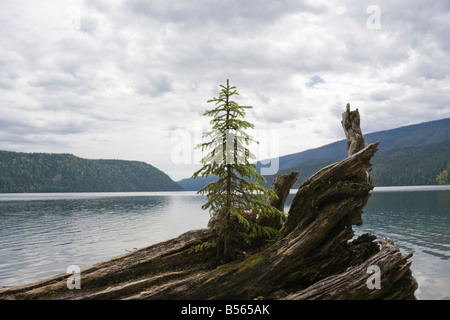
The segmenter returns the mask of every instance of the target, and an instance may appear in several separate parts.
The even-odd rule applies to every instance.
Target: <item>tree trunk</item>
[[[341,123],[347,138],[347,147],[349,156],[363,149],[366,145],[360,127],[360,117],[358,109],[354,111],[350,111],[350,104],[347,104],[346,110],[342,115],[342,119]]]
[[[275,179],[272,184],[271,189],[274,191],[278,198],[273,200],[268,198],[266,202],[272,206],[283,212],[284,212],[285,203],[288,196],[290,192],[290,189],[297,179],[299,175],[299,172],[292,172],[288,174],[279,174]],[[285,220],[284,217],[267,217],[263,216],[260,220],[260,225],[275,228],[273,229],[279,230],[283,225]]]
[[[279,199],[272,200],[268,199],[267,203],[281,211],[284,211],[285,204],[287,197],[290,193],[290,189],[297,179],[300,173],[301,172],[292,172],[288,174],[279,174],[275,179],[272,184],[271,189],[275,192]]]

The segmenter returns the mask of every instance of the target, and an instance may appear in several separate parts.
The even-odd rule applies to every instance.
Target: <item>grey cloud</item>
[[[54,150],[54,148],[64,148],[67,146],[65,142],[53,137],[30,133],[27,132],[18,134],[16,133],[3,132],[0,130],[2,134],[0,139],[0,143],[2,147],[2,150],[7,150],[16,151],[20,150],[25,151],[34,151],[40,146],[45,146],[49,147]]]
[[[140,94],[145,95],[149,95],[152,97],[159,97],[163,95],[172,91],[173,89],[170,79],[166,75],[162,74],[156,74],[154,75],[150,75],[146,76],[140,81],[136,87],[136,91]]]
[[[89,132],[94,130],[96,126],[95,122],[93,120],[85,119],[75,116],[68,112],[64,112],[60,115],[54,116],[49,114],[41,116],[37,120],[30,115],[25,115],[21,117],[7,118],[0,120],[0,129],[11,134],[20,134],[24,135],[29,134],[55,134],[59,135],[74,134]]]
[[[226,1],[214,0],[206,2],[197,0],[193,1],[179,1],[175,2],[165,1],[155,1],[133,0],[124,3],[124,9],[128,11],[165,22],[182,23],[188,25],[203,26],[210,23],[225,25],[230,22],[238,19],[255,22],[264,23],[269,23],[283,15],[291,12],[300,10],[314,12],[319,12],[325,10],[322,6],[309,3],[305,1],[284,1],[256,0],[240,1],[236,0],[230,1]]]
[[[0,90],[10,90],[14,88],[14,82],[9,79],[3,78],[2,80],[0,77]]]
[[[48,90],[54,90],[69,89],[77,84],[77,81],[71,75],[62,73],[54,74],[43,73],[39,73],[34,80],[30,80],[29,83],[30,85],[38,87],[44,87]]]
[[[95,35],[98,30],[99,27],[98,22],[97,20],[92,18],[93,17],[85,17],[82,19],[80,19],[80,31],[87,34],[94,35]]]
[[[370,94],[370,99],[376,101],[384,101],[388,100],[393,97],[392,96],[393,92],[388,92],[385,90],[378,90],[371,93]]]
[[[187,130],[187,128],[183,126],[179,126],[176,124],[171,124],[167,126],[167,129],[170,131],[185,130]]]
[[[109,2],[105,0],[86,0],[88,1],[84,1],[83,6],[88,6],[95,9],[97,11],[104,13],[109,12],[113,7],[113,5]]]
[[[0,127],[2,131],[7,132],[11,134],[23,134],[30,131],[36,132],[33,127],[19,120],[11,120],[3,118],[4,119],[0,119]]]

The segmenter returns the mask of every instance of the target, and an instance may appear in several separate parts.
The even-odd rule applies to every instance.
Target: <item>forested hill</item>
[[[175,191],[183,189],[166,174],[158,169],[144,162],[117,160],[94,160],[84,159],[68,154],[27,153],[0,151],[0,193],[32,192],[121,192],[154,191]]]
[[[448,118],[377,132],[364,134],[365,140],[369,143],[380,141],[379,150],[372,160],[373,166],[371,172],[375,186],[424,185],[437,184],[437,176],[445,170],[446,166],[450,161],[450,118]],[[297,187],[313,174],[322,168],[330,164],[343,159],[347,156],[346,140],[341,140],[330,144],[301,152],[279,157],[279,173],[288,173],[294,171],[300,171],[300,175],[293,189]],[[205,184],[215,180],[209,176],[208,178],[186,179],[177,182],[186,190],[198,190]],[[275,176],[266,176],[267,182],[266,186],[269,186],[275,177]],[[257,168],[261,167],[259,162]]]

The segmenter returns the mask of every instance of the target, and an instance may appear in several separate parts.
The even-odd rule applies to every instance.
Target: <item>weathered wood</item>
[[[284,212],[286,200],[290,192],[292,186],[296,181],[300,173],[301,172],[292,172],[288,174],[279,174],[275,179],[272,184],[271,188],[277,196],[276,200],[268,198],[266,202],[272,206],[283,212]],[[260,225],[270,227],[279,230],[284,223],[286,217],[269,217],[263,216],[260,220]]]
[[[130,294],[135,294],[131,287],[126,288],[125,284],[137,284],[142,281],[141,285],[135,285],[134,290],[140,290],[144,287],[160,284],[170,279],[172,281],[176,278],[184,278],[198,272],[216,267],[215,256],[215,250],[203,250],[199,252],[195,252],[196,247],[213,239],[214,233],[209,229],[202,229],[187,232],[176,238],[125,254],[81,270],[81,290],[68,290],[67,285],[68,274],[61,274],[48,279],[27,285],[6,287],[0,288],[0,299],[74,299],[115,298],[119,299]],[[115,294],[108,295],[110,290]]]
[[[418,286],[411,274],[410,266],[411,262],[409,261],[410,255],[406,256],[401,254],[400,251],[390,239],[387,238],[380,241],[382,248],[379,252],[360,264],[353,266],[341,273],[333,275],[315,283],[307,288],[298,292],[288,295],[283,299],[290,300],[321,300],[325,299],[342,300],[379,299],[415,299],[413,293]],[[368,277],[368,274],[374,278]]]
[[[347,138],[347,147],[349,156],[363,149],[366,145],[362,132],[360,128],[360,117],[358,109],[354,111],[350,111],[350,104],[347,104],[346,110],[342,115],[342,119],[341,123]]]
[[[292,185],[296,182],[300,172],[292,172],[288,174],[279,174],[275,179],[272,184],[271,188],[276,194],[278,198],[273,200],[269,199],[268,198],[267,203],[271,205],[281,211],[284,211],[285,203],[288,196],[290,192]]]

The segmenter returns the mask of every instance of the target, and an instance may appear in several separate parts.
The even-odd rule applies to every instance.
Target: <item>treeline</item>
[[[412,185],[433,185],[438,184],[437,177],[444,169],[450,158],[450,140],[445,142],[415,147],[404,148],[396,150],[382,151],[375,155],[372,162],[374,165],[371,174],[373,178],[373,182],[375,186],[389,186]]]
[[[181,187],[162,171],[144,162],[117,160],[92,160],[79,158],[69,154],[24,153],[5,151],[0,151],[0,193],[34,192],[113,192],[164,191],[181,190]]]
[[[438,143],[415,147],[411,147],[383,150],[379,150],[371,161],[373,165],[370,172],[375,186],[390,186],[423,185],[449,184],[450,160],[450,140]],[[311,159],[293,167],[280,169],[275,175],[265,176],[267,182],[262,184],[269,188],[278,173],[285,174],[294,171],[301,171],[297,182],[291,187],[297,189],[307,179],[316,172],[329,165],[342,159],[331,157],[327,159]],[[197,179],[194,184],[192,180],[187,179],[177,182],[187,190],[199,190],[203,185],[213,181],[212,177]]]
[[[414,147],[384,150],[379,150],[375,155],[371,162],[373,165],[370,172],[375,186],[395,186],[418,185],[435,185],[439,183],[437,177],[445,168],[450,159],[450,140],[444,142]],[[297,187],[313,174],[322,168],[337,161],[334,157],[327,160],[323,160],[315,163],[311,161],[300,166],[293,168],[282,170],[285,172],[296,171],[300,171],[299,181],[293,187]],[[273,177],[267,177],[269,182],[273,181]]]

